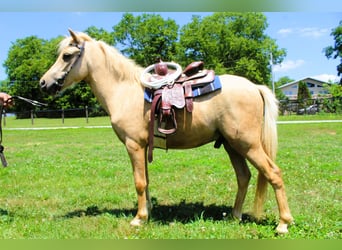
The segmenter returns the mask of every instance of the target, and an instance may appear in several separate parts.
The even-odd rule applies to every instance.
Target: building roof
[[[297,83],[301,81],[307,80],[311,80],[316,82],[317,83],[321,83],[322,85],[325,84],[330,84],[328,83],[323,81],[310,77],[306,77],[304,78],[290,82],[282,85],[277,88],[280,89],[285,87],[290,86]]]

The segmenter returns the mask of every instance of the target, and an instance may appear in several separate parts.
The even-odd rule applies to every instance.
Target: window
[[[312,88],[315,87],[315,84],[307,82],[306,83],[308,88]]]

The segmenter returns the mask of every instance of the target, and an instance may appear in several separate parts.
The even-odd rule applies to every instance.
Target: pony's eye
[[[63,56],[63,60],[67,62],[71,59],[72,55],[73,54],[64,54]]]

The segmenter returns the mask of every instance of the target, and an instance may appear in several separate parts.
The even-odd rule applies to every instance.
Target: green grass
[[[279,116],[278,120],[281,121],[296,121],[319,120],[342,120],[342,114],[324,113],[317,113],[319,114],[311,115],[289,115]]]
[[[3,143],[9,167],[0,169],[0,238],[5,239],[124,239],[146,238],[199,239],[207,238],[244,239],[271,239],[275,238],[296,239],[341,239],[341,170],[342,162],[341,153],[342,131],[341,123],[295,124],[278,124],[279,148],[277,162],[282,169],[289,202],[295,221],[288,235],[278,237],[274,232],[278,214],[273,192],[269,188],[269,195],[265,205],[266,216],[262,223],[256,223],[249,219],[248,215],[251,210],[254,196],[256,171],[251,167],[253,175],[244,207],[244,222],[240,223],[232,219],[229,215],[235,198],[236,186],[235,174],[223,149],[214,149],[212,144],[186,151],[171,150],[166,153],[162,150],[155,150],[153,163],[149,166],[150,182],[150,191],[154,205],[151,221],[143,227],[137,228],[130,227],[129,223],[136,211],[136,197],[131,167],[126,151],[110,128],[88,128],[53,130],[8,130],[12,127],[31,127],[30,120],[16,120],[8,117],[6,128],[3,132]],[[65,126],[78,126],[109,125],[109,119],[105,118],[90,118],[89,123],[82,119],[65,119]],[[32,127],[57,126],[61,120],[51,120],[37,119]]]

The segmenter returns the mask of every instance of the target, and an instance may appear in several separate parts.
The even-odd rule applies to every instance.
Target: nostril
[[[43,88],[45,85],[45,80],[41,80],[43,81],[40,81],[40,86]]]
[[[47,85],[45,81],[46,80],[42,80],[42,82],[41,80],[39,84],[40,84],[41,91],[46,92],[47,90]]]

